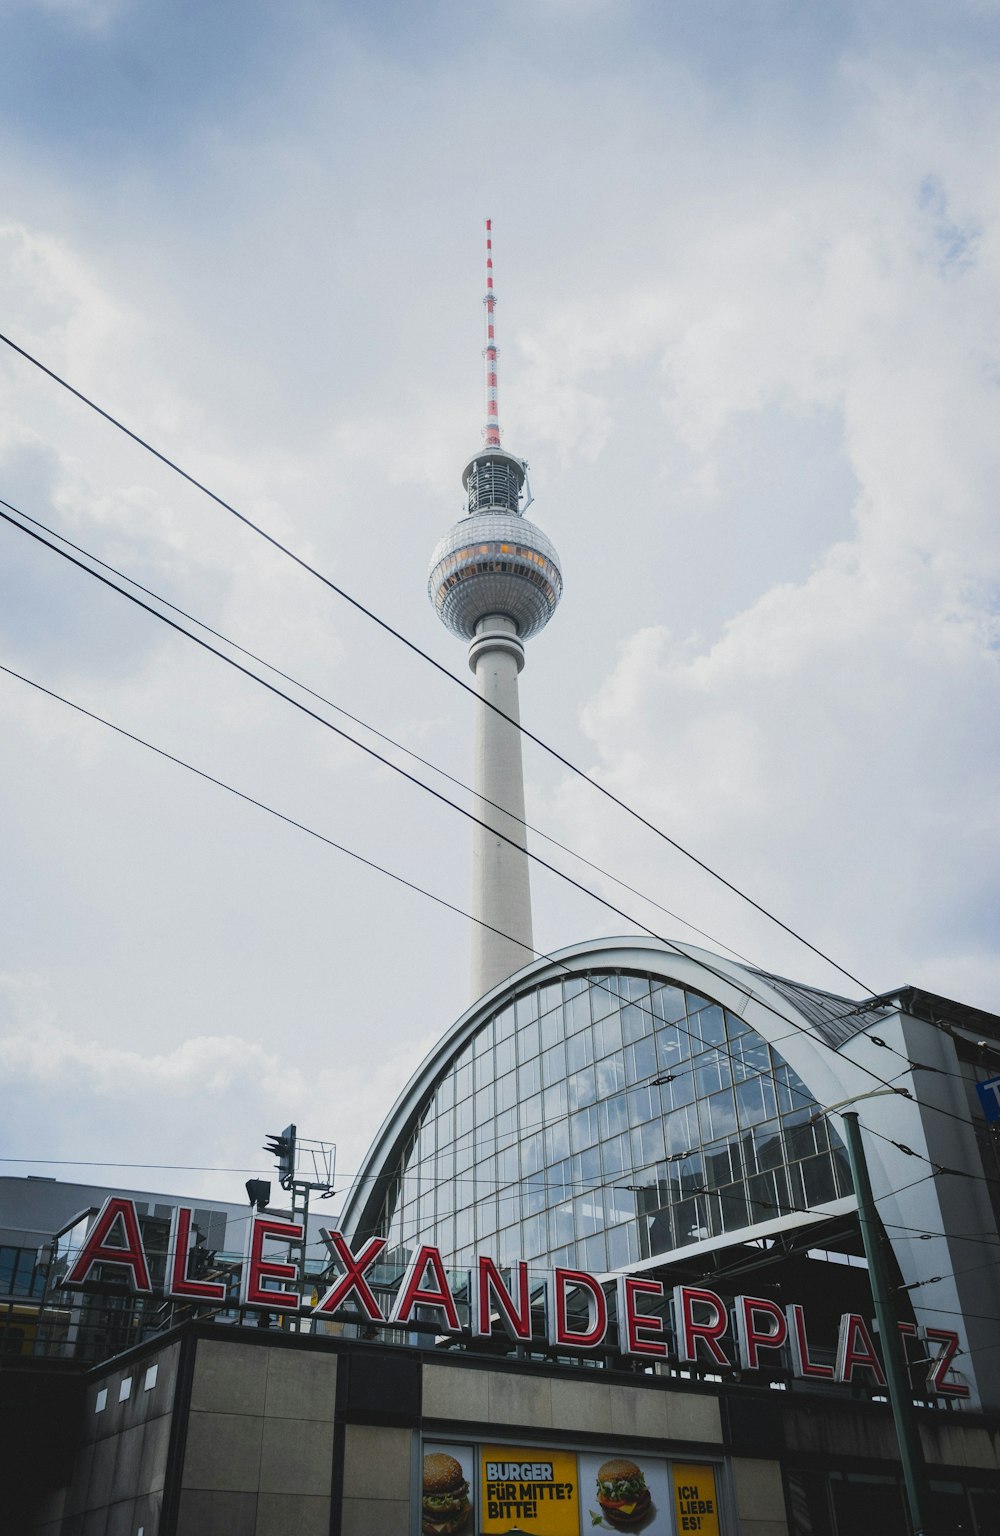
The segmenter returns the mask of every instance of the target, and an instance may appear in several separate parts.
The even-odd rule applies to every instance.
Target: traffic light
[[[295,1164],[296,1126],[292,1123],[280,1134],[268,1133],[264,1149],[275,1157],[281,1186],[287,1190],[294,1180]]]
[[[260,1211],[264,1211],[269,1204],[271,1191],[270,1181],[251,1179],[246,1181],[246,1189],[251,1206]]]

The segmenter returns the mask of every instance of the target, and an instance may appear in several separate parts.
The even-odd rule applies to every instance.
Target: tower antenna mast
[[[497,350],[495,335],[495,299],[492,248],[492,220],[488,217],[485,222],[486,232],[486,293],[484,298],[486,333],[486,340],[483,353],[485,361],[485,396],[486,416],[483,436],[487,447],[499,447],[501,442],[498,407]]]

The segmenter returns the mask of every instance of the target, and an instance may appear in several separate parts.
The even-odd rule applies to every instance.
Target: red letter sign
[[[193,1209],[185,1206],[177,1206],[173,1211],[168,1242],[167,1267],[165,1294],[173,1299],[196,1300],[221,1303],[226,1299],[225,1283],[191,1279],[188,1274]]]
[[[495,1298],[500,1322],[511,1339],[517,1341],[530,1341],[532,1337],[528,1275],[528,1265],[522,1261],[511,1267],[516,1275],[518,1299],[516,1303],[494,1261],[487,1256],[479,1256],[478,1263],[476,1304],[472,1310],[472,1332],[474,1337],[489,1337],[492,1331],[492,1302]]]
[[[298,1279],[298,1267],[292,1263],[263,1259],[264,1242],[270,1238],[283,1239],[287,1242],[301,1242],[303,1235],[302,1223],[287,1222],[263,1215],[254,1215],[251,1219],[246,1258],[243,1267],[240,1301],[243,1306],[267,1311],[298,1312],[302,1298],[298,1293],[282,1287],[266,1289],[263,1280],[294,1281]]]
[[[446,1323],[446,1331],[461,1333],[461,1324],[447,1278],[440,1252],[436,1247],[425,1245],[419,1249],[406,1274],[390,1318],[391,1322],[405,1324],[410,1322],[414,1308],[419,1305],[437,1309],[442,1313]],[[429,1267],[435,1284],[428,1288],[422,1287],[422,1282]]]
[[[718,1341],[727,1329],[727,1313],[722,1301],[714,1292],[697,1288],[678,1286],[673,1289],[678,1359],[687,1362],[697,1362],[697,1345],[703,1344],[712,1362],[730,1368],[731,1363]],[[694,1316],[695,1306],[708,1310],[710,1315],[708,1321],[696,1322]]]
[[[793,1373],[800,1378],[831,1378],[835,1375],[833,1366],[813,1361],[810,1354],[803,1309],[800,1304],[790,1304],[786,1309]]]
[[[152,1289],[134,1202],[124,1197],[111,1196],[106,1201],[75,1260],[62,1280],[63,1287],[74,1288],[84,1285],[94,1264],[115,1265],[126,1269],[132,1290],[139,1294],[149,1295]],[[111,1246],[107,1241],[119,1223],[123,1242]]]
[[[371,1238],[355,1257],[341,1233],[320,1228],[320,1235],[332,1254],[344,1267],[345,1273],[328,1288],[313,1310],[315,1315],[332,1314],[345,1305],[349,1296],[353,1293],[365,1317],[373,1323],[384,1324],[386,1320],[364,1275],[386,1246],[386,1238]]]
[[[928,1376],[928,1388],[935,1393],[960,1397],[970,1397],[970,1389],[968,1384],[955,1378],[948,1379],[951,1363],[959,1348],[959,1336],[955,1332],[928,1326],[921,1330],[928,1343],[939,1343],[941,1347]]]
[[[597,1349],[604,1340],[607,1329],[607,1305],[603,1290],[597,1280],[587,1272],[560,1268],[553,1270],[552,1301],[549,1318],[549,1341],[552,1345],[581,1349]],[[572,1286],[583,1290],[587,1295],[588,1323],[582,1331],[571,1329],[568,1318],[568,1291]]]
[[[785,1316],[777,1305],[770,1300],[740,1295],[736,1299],[736,1333],[738,1358],[745,1369],[759,1369],[759,1350],[764,1347],[774,1349],[782,1347],[788,1339],[788,1328]],[[762,1329],[758,1325],[758,1319],[768,1319],[770,1326]]]
[[[842,1316],[839,1329],[836,1374],[836,1381],[851,1382],[855,1368],[868,1369],[871,1373],[876,1385],[884,1387],[886,1383],[884,1374],[867,1327],[860,1314],[849,1313]]]
[[[668,1354],[667,1346],[662,1337],[665,1330],[664,1317],[655,1314],[639,1313],[636,1309],[637,1298],[644,1295],[663,1300],[665,1289],[663,1283],[654,1279],[619,1275],[617,1279],[619,1348],[622,1354],[662,1358]]]

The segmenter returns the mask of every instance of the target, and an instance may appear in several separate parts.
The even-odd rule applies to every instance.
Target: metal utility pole
[[[927,1521],[929,1489],[908,1373],[884,1251],[885,1234],[874,1203],[857,1111],[842,1112],[849,1160],[856,1196],[861,1230],[886,1374],[889,1397],[899,1449],[913,1536],[932,1536]]]

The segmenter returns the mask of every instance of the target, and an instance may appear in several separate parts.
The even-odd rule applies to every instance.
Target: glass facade
[[[851,1193],[845,1150],[799,1078],[772,1048],[737,1016],[706,997],[648,974],[602,971],[534,985],[499,1007],[442,1071],[390,1178],[379,1225],[392,1253],[433,1242],[455,1269],[467,1266],[479,1252],[503,1264],[522,1258],[541,1267],[559,1263],[601,1273]]]

